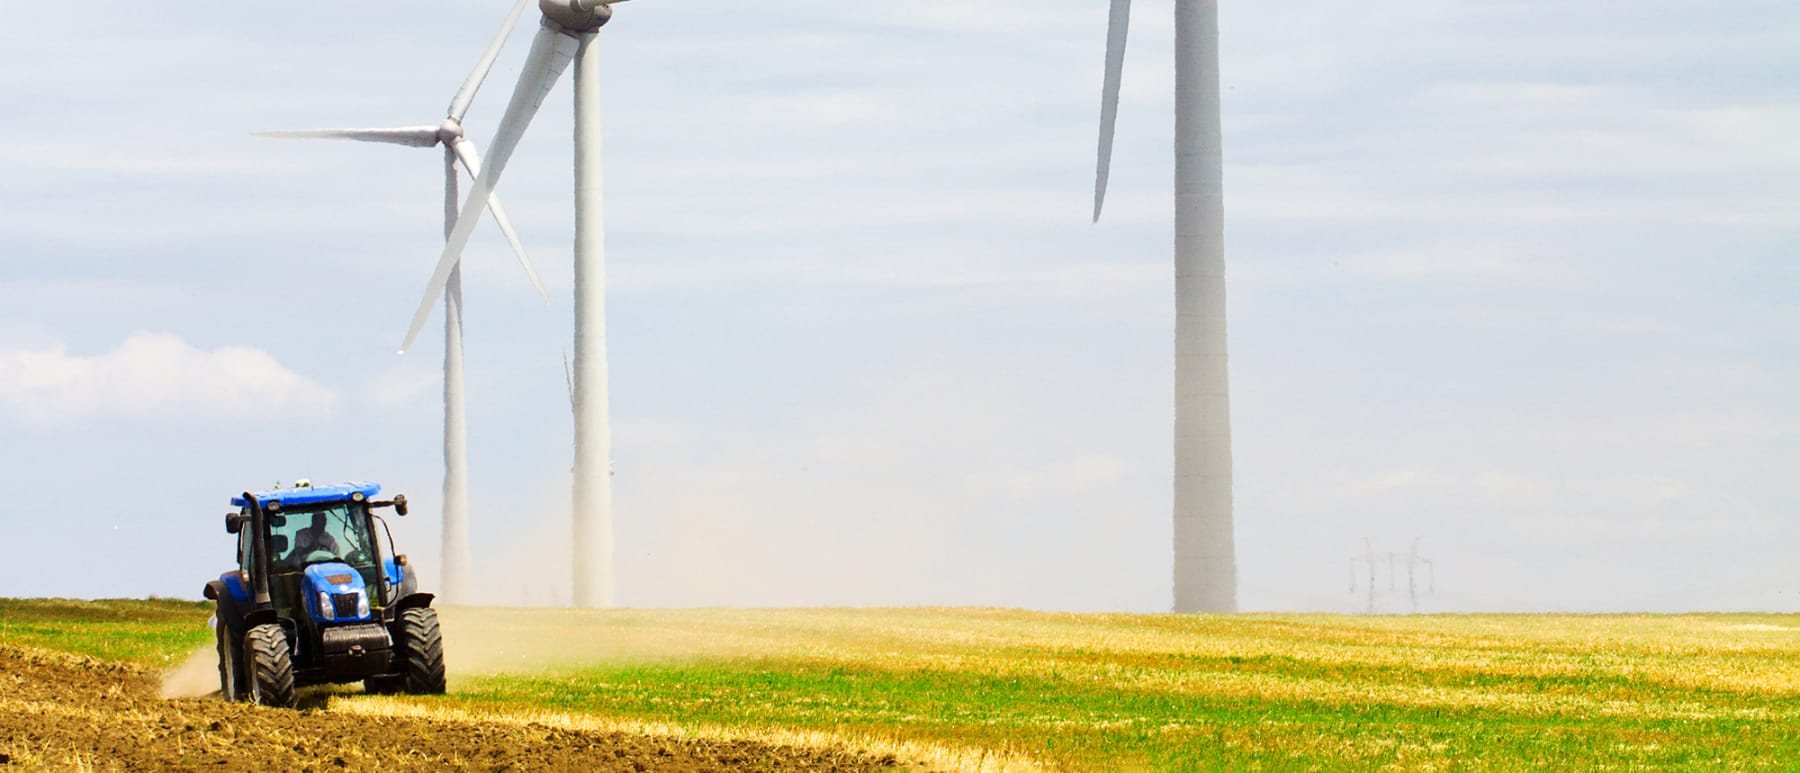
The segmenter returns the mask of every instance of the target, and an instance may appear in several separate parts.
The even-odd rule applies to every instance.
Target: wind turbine
[[[1237,610],[1224,274],[1222,149],[1220,118],[1217,0],[1175,0],[1176,73],[1175,184],[1176,349],[1173,609],[1177,612],[1233,612]],[[1096,178],[1094,221],[1100,220],[1109,175],[1131,0],[1111,0]]]
[[[575,64],[575,225],[574,268],[575,322],[573,384],[575,457],[573,471],[573,602],[580,607],[611,607],[614,597],[609,420],[604,309],[604,232],[602,190],[598,31],[612,16],[611,5],[624,0],[538,0],[543,19],[490,148],[490,156],[466,198],[400,349],[409,349],[423,327],[439,294],[444,292],[472,232],[480,207],[497,185],[519,141],[545,97],[572,60]]]
[[[442,562],[444,575],[441,587],[448,603],[468,603],[470,586],[467,490],[467,447],[463,363],[462,287],[459,261],[448,270],[444,290],[445,323],[444,382],[444,454]],[[408,127],[261,132],[261,136],[312,139],[334,139],[394,144],[424,148],[443,146],[445,183],[444,204],[446,238],[452,233],[458,218],[458,164],[478,179],[483,169],[476,143],[465,136],[461,121],[528,1],[518,0],[502,27],[453,98],[441,124]],[[499,199],[489,189],[482,199],[539,295],[547,301],[548,296]],[[480,218],[477,210],[469,222]]]

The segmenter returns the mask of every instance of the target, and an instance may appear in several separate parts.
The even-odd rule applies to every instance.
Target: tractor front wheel
[[[228,625],[222,621],[217,623],[216,635],[216,645],[219,661],[220,690],[222,699],[228,702],[236,702],[242,698],[242,681],[240,677],[240,666],[239,649]]]
[[[291,708],[295,703],[295,691],[289,646],[284,630],[277,624],[261,624],[250,629],[244,639],[245,676],[248,683],[250,702],[259,705]]]
[[[442,645],[442,637],[436,611],[428,607],[404,609],[400,614],[398,644],[404,667],[404,692],[417,695],[446,693],[446,679]]]

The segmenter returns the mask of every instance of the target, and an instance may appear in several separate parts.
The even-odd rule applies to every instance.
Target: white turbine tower
[[[575,459],[573,470],[573,602],[580,607],[611,607],[614,597],[610,455],[604,303],[604,258],[598,51],[597,32],[613,15],[609,5],[623,0],[538,0],[544,18],[492,143],[489,160],[470,190],[401,347],[409,348],[428,318],[438,295],[444,291],[473,229],[480,205],[497,185],[517,145],[541,103],[572,59],[575,63],[575,248],[575,341],[573,374]]]
[[[1235,612],[1237,607],[1230,439],[1223,235],[1222,154],[1220,111],[1217,0],[1175,0],[1176,65],[1175,216],[1176,320],[1174,538],[1173,590],[1175,612]],[[1093,220],[1099,220],[1108,181],[1130,11],[1130,0],[1111,0]]]
[[[442,540],[442,592],[449,603],[468,603],[470,587],[467,487],[467,447],[463,365],[463,331],[460,262],[448,270],[443,294],[446,314],[444,365],[444,460]],[[479,178],[483,168],[475,142],[465,136],[461,121],[528,1],[518,0],[502,27],[453,98],[441,125],[377,129],[332,129],[259,133],[265,136],[314,139],[334,139],[386,143],[425,148],[442,145],[444,149],[445,200],[445,237],[451,236],[458,217],[458,163],[473,177]],[[545,290],[499,199],[489,189],[482,198],[536,290],[547,301]],[[479,217],[479,209],[468,219],[471,223]]]

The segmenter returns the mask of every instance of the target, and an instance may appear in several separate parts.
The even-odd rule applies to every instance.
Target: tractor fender
[[[435,594],[424,592],[418,592],[404,596],[394,603],[391,607],[395,614],[410,608],[424,608],[429,607],[435,598]]]
[[[241,603],[248,603],[251,599],[250,590],[246,584],[243,573],[235,571],[230,571],[220,575],[217,580],[208,582],[204,590],[205,598],[212,600],[221,600],[229,597]]]
[[[263,624],[280,624],[279,614],[275,608],[253,609],[242,617],[241,629],[246,631]]]
[[[207,584],[207,597],[215,600],[215,620],[218,628],[229,633],[233,638],[241,638],[246,629],[244,621],[244,605],[237,601],[222,582],[215,581]]]

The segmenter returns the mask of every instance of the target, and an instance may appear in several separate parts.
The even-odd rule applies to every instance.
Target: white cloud
[[[791,127],[797,122],[804,126],[840,128],[848,126],[893,124],[909,120],[916,123],[921,117],[908,115],[884,100],[872,95],[850,91],[816,93],[763,94],[738,97],[727,101],[719,110],[720,120],[737,125]]]
[[[1275,286],[1365,280],[1384,283],[1437,283],[1571,292],[1590,291],[1605,284],[1594,280],[1586,267],[1544,258],[1543,250],[1530,244],[1495,239],[1482,241],[1447,239],[1419,245],[1330,256],[1330,261],[1245,262],[1232,267],[1232,278],[1264,286]]]
[[[927,28],[964,33],[1007,34],[1057,32],[1071,34],[1086,34],[1098,41],[1103,41],[1106,18],[1101,6],[1089,7],[1085,13],[1071,13],[1060,10],[1046,10],[1043,4],[1009,0],[969,3],[950,0],[925,0],[897,6],[893,12],[894,22]]]
[[[172,334],[140,332],[127,337],[115,350],[99,355],[71,354],[64,343],[33,347],[20,346],[0,347],[0,417],[28,426],[47,427],[100,419],[139,421],[227,419],[264,419],[272,417],[321,417],[331,415],[338,397],[334,390],[282,366],[269,354],[253,347],[223,347],[210,351],[199,349]]]
[[[1493,306],[1482,305],[1448,310],[1441,315],[1444,322],[1481,329],[1513,331],[1524,330],[1552,330],[1604,335],[1640,335],[1666,332],[1670,325],[1665,321],[1639,314],[1628,314],[1578,309],[1552,309]]]
[[[1693,495],[1693,487],[1687,481],[1661,475],[1637,474],[1574,482],[1571,486],[1577,493],[1598,501],[1623,503],[1635,509],[1645,509],[1659,507],[1680,501]]]
[[[1565,276],[1569,271],[1533,261],[1513,246],[1489,243],[1456,244],[1452,243],[1417,249],[1386,250],[1355,255],[1344,258],[1349,273],[1375,279],[1398,281],[1457,281],[1554,286],[1567,283]]]
[[[1340,470],[1329,473],[1326,477],[1329,484],[1337,489],[1336,496],[1352,498],[1376,498],[1425,489],[1443,489],[1457,486],[1456,478],[1437,472],[1415,467],[1407,467],[1371,473],[1354,473]]]
[[[1630,190],[1620,195],[1601,197],[1575,191],[1551,191],[1533,200],[1493,187],[1480,178],[1461,180],[1462,191],[1447,196],[1429,187],[1448,178],[1420,175],[1416,180],[1399,174],[1381,178],[1365,178],[1298,165],[1226,163],[1227,189],[1236,192],[1227,205],[1227,216],[1235,222],[1259,227],[1331,224],[1415,224],[1422,228],[1450,226],[1469,228],[1627,224],[1677,224],[1789,229],[1800,223],[1800,213],[1786,200],[1775,196],[1740,196],[1730,199],[1684,192],[1646,193]],[[1144,206],[1129,199],[1117,209],[1128,210]],[[1549,175],[1555,170],[1539,166],[1531,174]],[[1137,211],[1132,217],[1148,217],[1148,211]]]
[[[1419,465],[1379,470],[1334,470],[1322,476],[1301,495],[1316,506],[1384,508],[1409,503],[1447,514],[1498,516],[1535,523],[1540,518],[1553,518],[1568,522],[1603,524],[1654,517],[1669,521],[1695,521],[1711,519],[1715,503],[1702,496],[1693,481],[1669,475],[1645,472],[1587,474],[1574,476],[1523,469],[1495,469],[1460,471]]]

